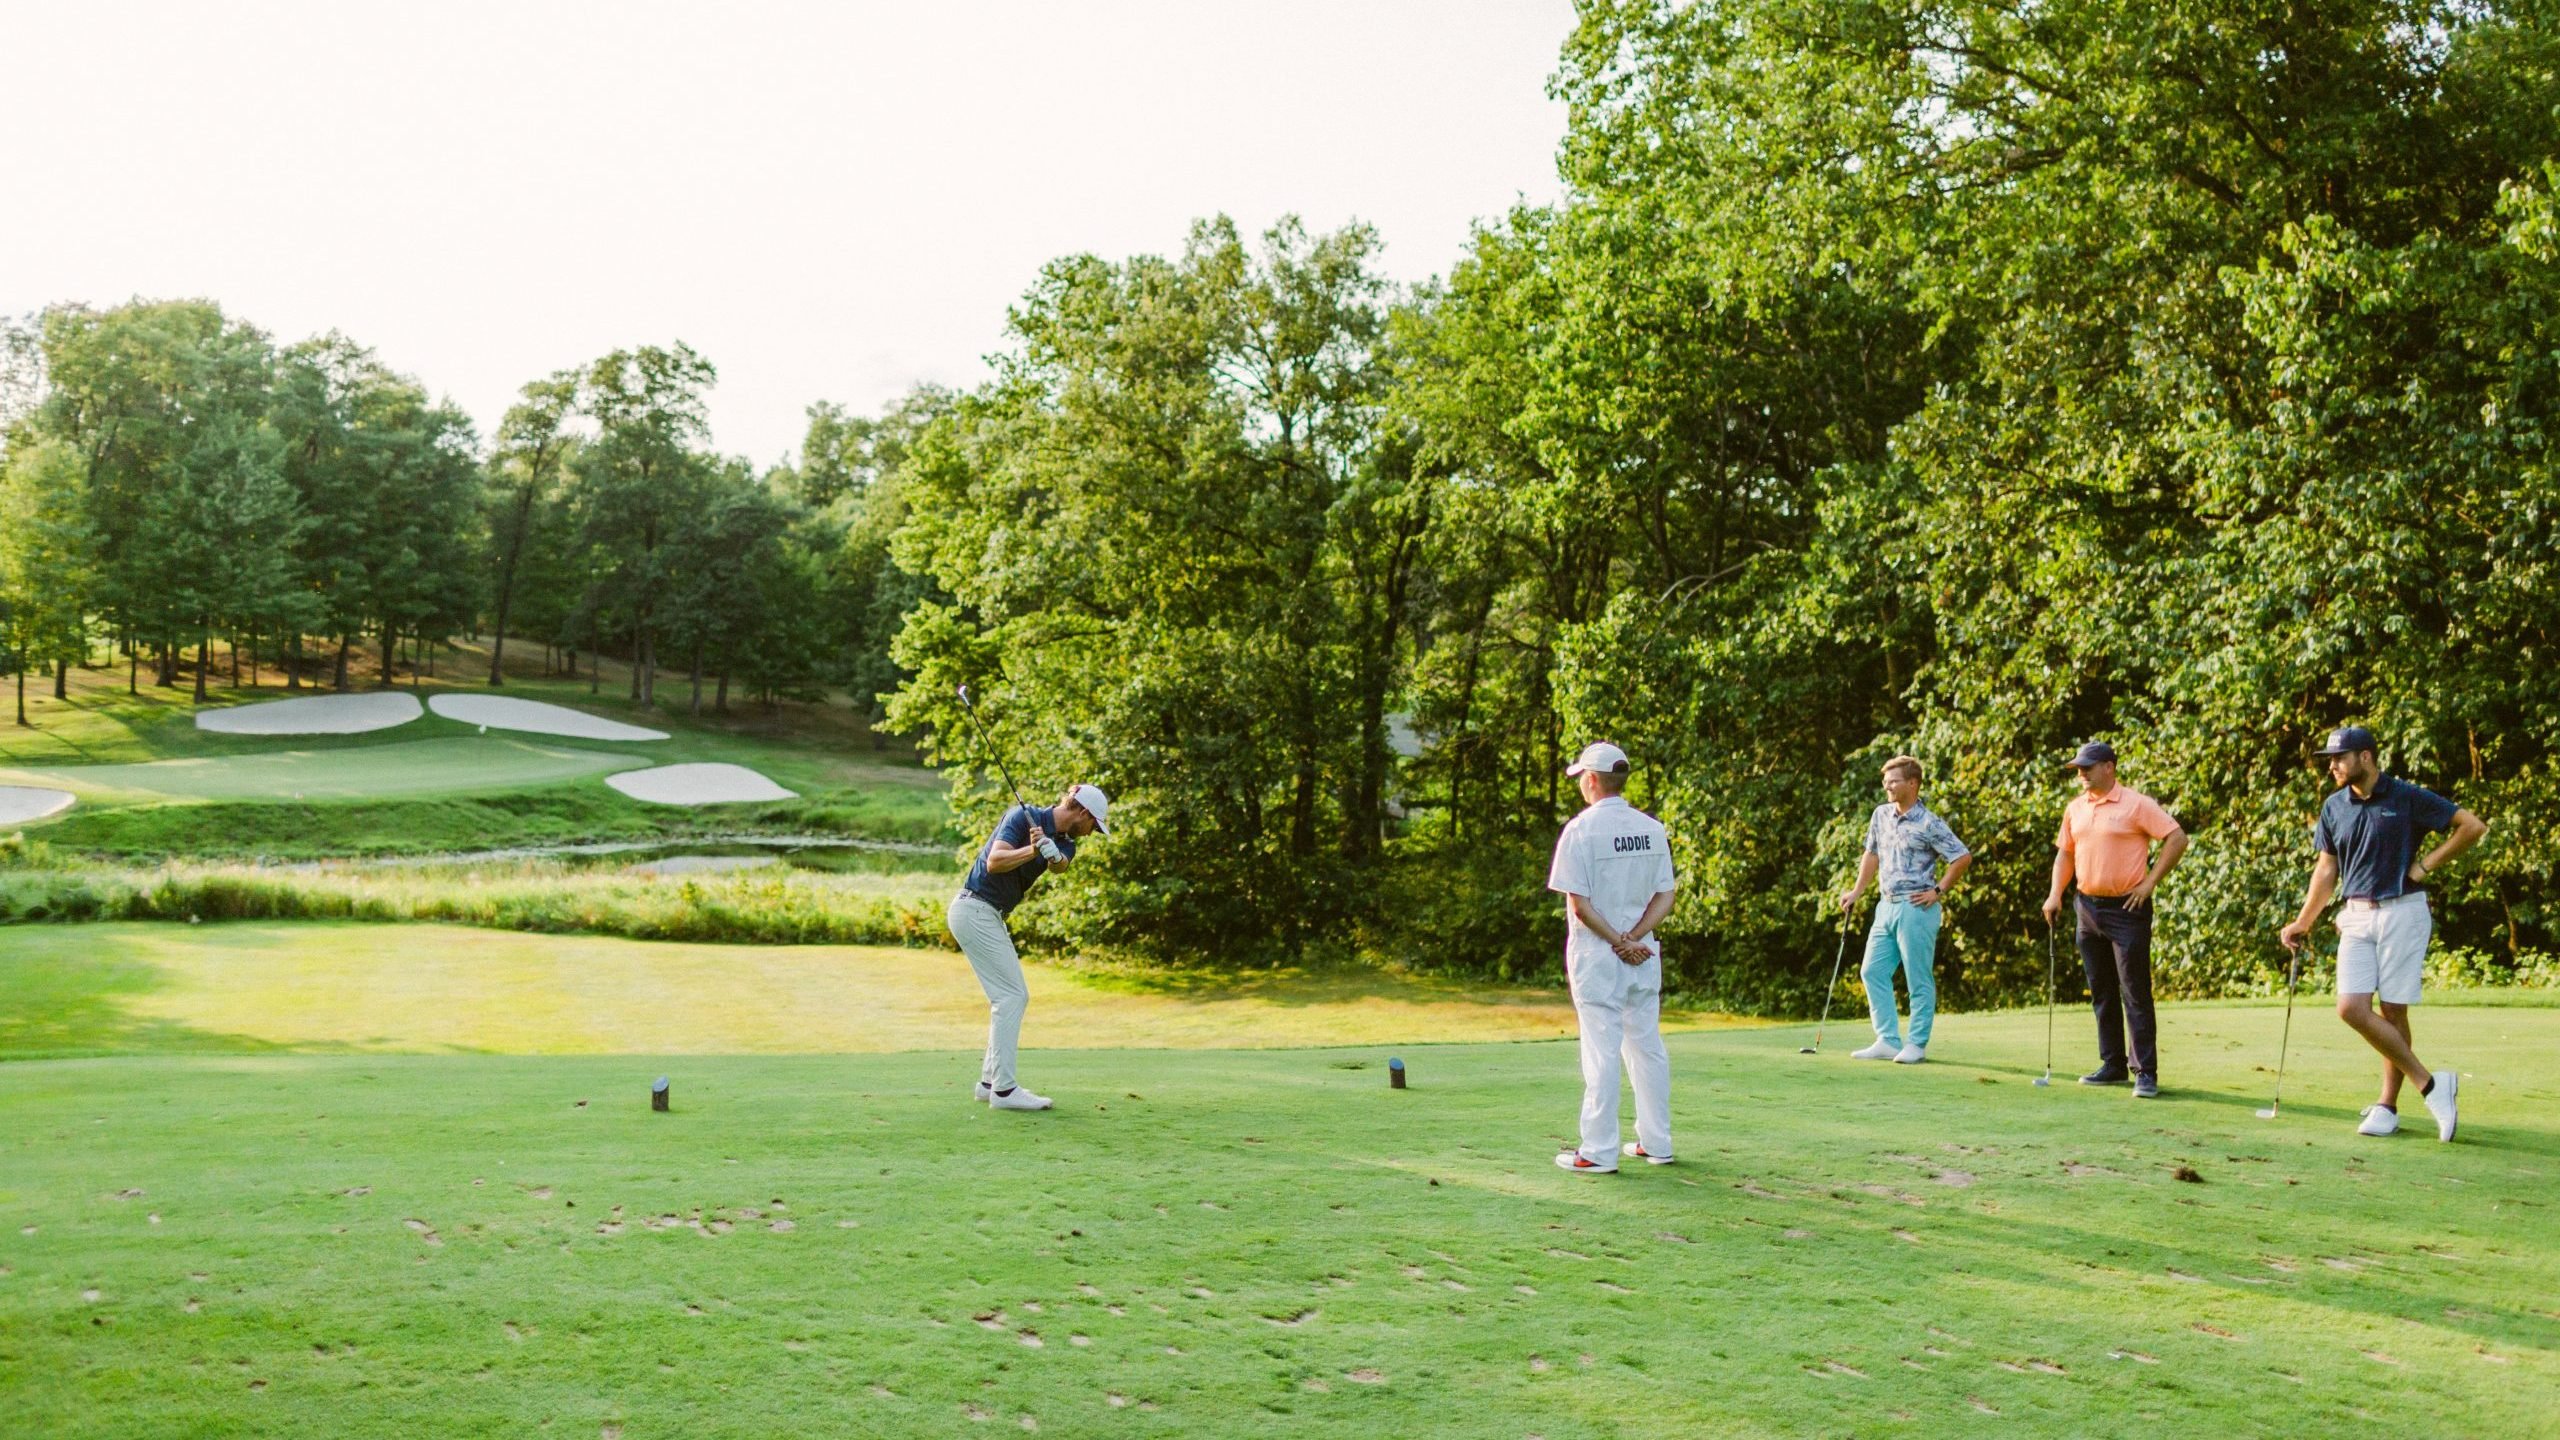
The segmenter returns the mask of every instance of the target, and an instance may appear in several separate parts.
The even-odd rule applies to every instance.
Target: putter
[[[2056,998],[2056,929],[2049,921],[2048,928],[2048,1034],[2044,1073],[2032,1082],[2034,1086],[2042,1088],[2051,1086]]]
[[[1029,808],[1020,788],[985,730],[976,710],[967,684],[957,686],[957,695],[968,714],[986,755],[993,761],[1009,787],[1017,806],[1027,812]],[[1053,860],[1059,857],[1053,842],[1044,841],[1041,847],[1043,856]]]
[[[1825,1003],[1813,1043],[1800,1049],[1799,1054],[1816,1055],[1819,1051],[1819,1044],[1823,1028],[1827,1025],[1827,1017],[1845,953],[1845,947],[1849,932],[1845,925],[1842,930],[1829,986],[1826,991]]]
[[[2288,964],[2287,1004],[2280,1046],[2274,1093],[2270,1106],[2256,1111],[2256,1117],[2267,1121],[2277,1118],[2280,1103],[2282,1079],[2289,1047],[2289,1032],[2301,951],[2297,948],[2291,952]]]

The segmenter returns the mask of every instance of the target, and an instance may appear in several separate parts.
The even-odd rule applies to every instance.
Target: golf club
[[[1028,812],[1029,808],[1020,788],[984,728],[966,684],[957,686],[957,695],[969,716],[985,754],[996,766],[1009,787],[1017,806]],[[1044,858],[1054,861],[1061,857],[1053,841],[1044,836],[1038,847]]]
[[[2044,1073],[2031,1083],[2040,1088],[2051,1086],[2056,996],[2056,929],[2049,920],[2048,927],[2048,1031]]]
[[[1816,1035],[1812,1044],[1799,1050],[1799,1054],[1817,1055],[1822,1031],[1827,1024],[1828,1013],[1842,963],[1845,958],[1845,947],[1849,932],[1845,924],[1842,931],[1829,986],[1826,990],[1825,1002]]]
[[[2288,964],[2287,1005],[2280,1046],[2274,1093],[2270,1106],[2255,1112],[2258,1118],[2271,1120],[2277,1117],[2281,1095],[2281,1086],[2289,1043],[2289,1031],[2299,967],[2300,951],[2298,947],[2290,952]]]

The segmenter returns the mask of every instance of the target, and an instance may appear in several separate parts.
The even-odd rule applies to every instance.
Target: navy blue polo
[[[962,888],[1008,916],[1047,870],[1047,862],[1037,857],[1008,872],[992,872],[986,862],[993,846],[998,840],[1013,848],[1030,844],[1030,827],[1035,823],[1072,859],[1077,843],[1058,831],[1054,808],[1015,806],[1006,813],[979,852]]]
[[[2450,828],[2458,809],[2451,800],[2397,777],[2380,777],[2369,798],[2357,799],[2351,787],[2342,787],[2325,798],[2314,832],[2316,852],[2337,857],[2340,893],[2352,899],[2385,900],[2425,889],[2407,881],[2421,835]]]

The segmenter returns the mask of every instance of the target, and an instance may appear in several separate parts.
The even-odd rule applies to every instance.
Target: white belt
[[[2423,901],[2425,897],[2424,891],[2404,891],[2401,895],[2384,899],[2377,899],[2365,897],[2349,897],[2345,902],[2346,907],[2362,909],[2377,909],[2414,900]]]

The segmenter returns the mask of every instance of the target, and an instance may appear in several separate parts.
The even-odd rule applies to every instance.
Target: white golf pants
[[[1619,1164],[1621,1136],[1619,1107],[1622,1065],[1635,1096],[1637,1140],[1649,1155],[1673,1155],[1669,1118],[1670,1066],[1660,1029],[1661,965],[1659,955],[1639,966],[1628,966],[1604,946],[1594,954],[1568,953],[1570,986],[1577,1013],[1584,1084],[1578,1147],[1582,1155],[1605,1167]]]
[[[982,1080],[999,1092],[1016,1087],[1016,1063],[1021,1028],[1028,1001],[1028,992],[1019,957],[1003,915],[983,899],[964,891],[951,902],[946,915],[949,929],[962,948],[990,1004],[989,1038],[982,1063]]]

